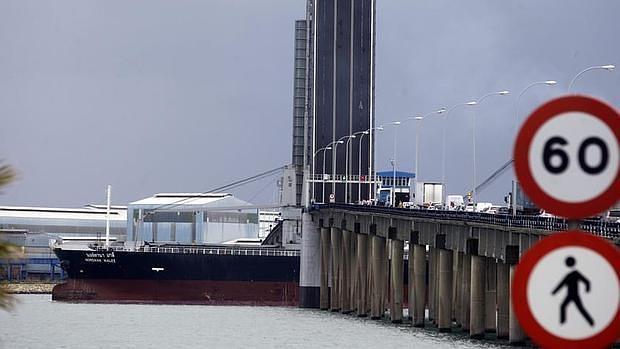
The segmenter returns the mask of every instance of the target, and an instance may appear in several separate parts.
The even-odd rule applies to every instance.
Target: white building
[[[220,243],[240,238],[259,238],[258,209],[252,208],[251,204],[226,193],[160,193],[153,196],[130,203],[127,209],[127,241],[151,241],[189,243]]]

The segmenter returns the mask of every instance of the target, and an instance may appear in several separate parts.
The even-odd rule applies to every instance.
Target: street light
[[[361,155],[362,141],[364,136],[370,134],[371,131],[376,130],[383,131],[383,126],[377,126],[379,127],[369,128],[368,130],[361,132],[361,135],[359,139],[358,162],[358,201],[361,201],[361,185],[362,187],[361,178]],[[373,184],[369,183],[369,200],[372,189],[372,185]],[[371,171],[369,171],[368,175],[371,176]]]
[[[519,110],[518,106],[521,98],[527,90],[534,86],[541,85],[553,86],[557,85],[557,81],[553,80],[542,81],[532,82],[521,91],[516,100],[514,106],[514,134],[516,135],[518,129],[519,119]],[[513,196],[511,200],[512,212],[513,216],[517,215],[516,214],[516,207],[515,202],[516,196],[514,184],[516,177],[513,181],[512,196]]]
[[[514,105],[514,118],[515,134],[517,129],[518,123],[518,113],[519,115],[518,105],[521,98],[527,90],[534,86],[541,85],[553,86],[557,85],[557,81],[553,80],[548,80],[544,81],[540,81],[534,82],[530,84],[523,89],[518,96]]]
[[[414,180],[412,193],[415,198],[417,190],[417,185],[419,176],[418,175],[419,146],[419,131],[421,123],[420,125],[416,125],[415,130],[415,155],[414,176]],[[429,116],[433,114],[441,114],[447,111],[443,107],[435,111],[430,112],[420,116],[409,117],[408,119],[412,119],[416,121],[420,121]],[[417,197],[414,202],[414,204],[417,200]],[[411,195],[410,198],[411,200]]]
[[[568,91],[570,94],[572,87],[577,79],[579,77],[586,72],[591,70],[602,69],[612,72],[615,68],[616,67],[613,65],[609,64],[609,65],[592,66],[585,69],[578,73],[570,82],[568,87]]]
[[[345,155],[345,203],[348,203],[348,199],[349,175],[349,150],[350,146],[349,145],[352,138],[356,138],[357,133],[358,134],[362,132],[358,132],[348,136],[346,144]]]
[[[313,203],[315,200],[315,168],[313,165],[312,176],[313,181],[312,184],[312,195]],[[327,146],[317,150],[313,155],[313,162],[311,163],[315,164],[315,158],[318,153],[322,151],[331,150],[332,148],[331,146]],[[325,160],[325,152],[323,155],[323,160]],[[325,166],[326,165],[323,165],[323,171]],[[321,179],[324,180],[324,178]]]
[[[390,123],[391,125],[395,126],[394,129],[394,139],[393,154],[392,161],[391,159],[393,169],[392,198],[392,206],[394,206],[395,202],[396,189],[395,185],[396,171],[396,142],[397,130],[396,126],[401,125],[401,121],[395,121]]]
[[[332,194],[336,195],[335,194],[335,182],[336,170],[337,152],[337,148],[338,144],[343,144],[345,139],[353,137],[351,136],[353,135],[348,135],[340,138],[335,144],[334,149],[332,153],[333,159],[332,170],[332,174],[334,178],[332,178]]]
[[[460,106],[473,106],[478,103],[475,101],[470,101],[468,102],[455,104],[447,110],[443,118],[442,143],[442,178],[443,188],[442,192],[443,194],[442,201],[445,206],[446,204],[445,200],[446,198],[447,189],[446,178],[446,171],[447,165],[446,148],[447,146],[446,133],[448,117],[451,111]]]
[[[323,169],[322,188],[322,202],[325,203],[324,197],[325,193],[325,167],[326,153],[324,153],[323,162]],[[340,141],[336,141],[329,143],[327,147],[325,148],[329,147],[330,148],[325,150],[331,150],[332,148],[333,150],[332,145],[340,143],[341,144],[345,142],[338,140]]]
[[[476,115],[475,111],[472,118],[473,122],[472,132],[473,136],[472,138],[473,140],[473,174],[472,179],[473,183],[472,196],[473,206],[474,204],[473,210],[475,213],[476,209],[476,150]],[[510,92],[504,89],[503,91],[488,93],[479,98],[474,105],[478,105],[485,99],[491,96],[504,96],[509,94]]]

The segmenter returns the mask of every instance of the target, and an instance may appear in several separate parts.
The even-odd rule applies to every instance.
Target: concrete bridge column
[[[391,242],[388,238],[384,238],[384,251],[382,265],[382,274],[383,278],[381,282],[383,286],[381,297],[381,302],[382,306],[381,311],[382,316],[384,315],[387,309],[389,309],[390,289],[390,268]]]
[[[391,249],[392,253],[391,264],[391,286],[390,309],[390,318],[393,323],[401,323],[403,316],[403,273],[404,261],[403,257],[404,247],[403,241],[399,240],[391,240]]]
[[[438,253],[436,248],[431,246],[429,249],[428,261],[429,277],[428,304],[429,314],[429,321],[435,323],[436,317],[436,311],[437,273],[437,257]]]
[[[357,246],[357,233],[351,232],[350,244],[351,248],[350,250],[351,255],[350,270],[349,277],[350,275],[350,292],[349,296],[350,302],[350,308],[351,312],[355,312],[357,309],[357,303],[359,288],[358,278],[356,276],[358,273],[359,266]]]
[[[346,314],[351,312],[350,302],[351,294],[351,273],[350,275],[352,258],[351,247],[351,231],[344,229],[342,231],[342,252],[340,272],[341,274],[341,287],[339,296],[340,300],[341,312]]]
[[[460,322],[463,330],[469,331],[470,325],[471,310],[470,306],[471,290],[471,254],[467,253],[463,253],[462,274],[462,279],[461,306],[461,315]]]
[[[485,301],[486,275],[486,265],[484,257],[476,255],[471,255],[471,297],[470,308],[471,308],[469,333],[471,338],[484,338],[485,328]]]
[[[413,315],[415,311],[415,307],[414,286],[414,251],[415,245],[411,237],[408,243],[409,250],[408,261],[408,316],[409,320],[413,320]]]
[[[426,250],[425,245],[414,244],[413,259],[414,268],[413,272],[414,276],[413,282],[414,286],[414,297],[415,309],[413,315],[413,325],[416,327],[424,327],[425,323],[425,309],[426,287],[426,282],[425,278],[426,274]]]
[[[486,258],[486,279],[485,302],[485,332],[496,332],[496,317],[497,301],[496,297],[497,293],[497,262],[495,258]]]
[[[459,251],[452,251],[452,320],[458,322],[457,315],[459,307],[459,292],[461,288],[460,283],[459,275],[461,274],[461,265],[463,262],[463,256],[459,255]]]
[[[357,278],[358,282],[357,303],[357,315],[360,317],[366,317],[368,307],[367,302],[368,282],[368,250],[367,246],[368,236],[363,234],[357,234],[357,257],[358,263]]]
[[[303,213],[302,218],[302,226],[303,236],[301,249],[300,270],[299,305],[304,308],[319,308],[320,304],[321,254],[321,248],[320,237],[321,233],[316,223],[312,221],[312,216],[308,213]]]
[[[509,343],[513,345],[524,345],[526,337],[517,319],[513,307],[511,300],[509,310]],[[514,278],[514,274],[516,269],[516,265],[510,265],[510,289],[512,289],[512,283]]]
[[[372,292],[371,313],[371,319],[381,319],[383,315],[383,304],[382,295],[384,288],[383,282],[385,271],[384,265],[385,243],[385,239],[376,235],[372,236],[372,278],[373,286],[371,292]]]
[[[438,327],[440,332],[450,332],[452,325],[452,312],[453,286],[452,288],[453,276],[452,274],[454,265],[453,260],[453,251],[441,248],[439,250],[439,264],[438,268],[439,272],[438,274],[439,278],[438,317]]]
[[[320,228],[321,238],[320,236],[321,244],[321,263],[320,298],[320,309],[324,310],[328,310],[330,304],[329,300],[330,296],[329,281],[329,275],[330,257],[331,253],[330,248],[331,239],[330,234],[330,228],[322,227]]]
[[[512,301],[510,299],[509,306],[509,343],[512,345],[524,345],[525,343],[526,337],[516,317],[513,307]],[[515,245],[506,246],[506,263],[510,265],[509,278],[510,276],[510,284],[509,289],[512,293],[512,284],[514,277],[514,275],[519,258],[519,246]]]
[[[341,246],[342,238],[341,236],[342,234],[340,229],[332,226],[331,231],[331,245],[332,251],[331,255],[332,259],[332,278],[330,298],[330,311],[339,311],[341,308],[340,304],[341,280],[341,260],[342,250]]]
[[[509,317],[510,289],[509,291],[510,283],[510,266],[505,263],[501,262],[497,264],[497,328],[496,330],[498,339],[508,339],[509,331]]]
[[[367,262],[366,266],[367,268],[366,283],[367,287],[366,296],[366,313],[369,314],[371,313],[371,306],[373,297],[374,279],[373,265],[374,261],[373,252],[373,236],[368,235],[366,244],[367,248]]]

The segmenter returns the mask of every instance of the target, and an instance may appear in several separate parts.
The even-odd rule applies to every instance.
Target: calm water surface
[[[459,348],[501,348],[498,344],[470,340],[464,336],[441,334],[428,330],[416,329],[406,325],[397,326],[346,315],[297,308],[209,306],[75,304],[52,302],[50,295],[18,295],[20,302],[12,312],[0,311],[0,348],[200,348]]]

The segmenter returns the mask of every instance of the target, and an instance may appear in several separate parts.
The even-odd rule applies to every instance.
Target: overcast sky
[[[76,206],[105,200],[105,185],[113,185],[113,203],[122,205],[157,192],[201,192],[291,162],[292,90],[294,20],[305,17],[305,0],[115,1],[0,1],[0,159],[16,168],[20,177],[0,195],[0,205]],[[537,86],[527,91],[519,103],[520,119],[545,100],[565,93],[570,80],[578,71],[592,65],[620,64],[620,21],[620,1],[533,1],[443,1],[377,0],[376,87],[376,123],[380,124],[474,99],[488,92],[509,89],[511,96],[487,98],[477,109],[478,183],[512,156],[514,102],[520,91],[532,81],[557,79],[557,87]],[[455,109],[449,118],[448,181],[450,193],[463,193],[472,181],[472,109]],[[441,178],[441,119],[423,120],[419,169],[421,180]],[[574,90],[599,97],[616,107],[620,106],[620,72],[596,71],[581,76]],[[399,125],[396,159],[401,170],[412,170],[414,158],[413,123]],[[233,193],[244,199],[259,203],[274,201],[275,176]],[[390,169],[394,128],[387,128],[377,139],[377,169]],[[480,200],[501,201],[513,177],[511,170],[480,194]]]

